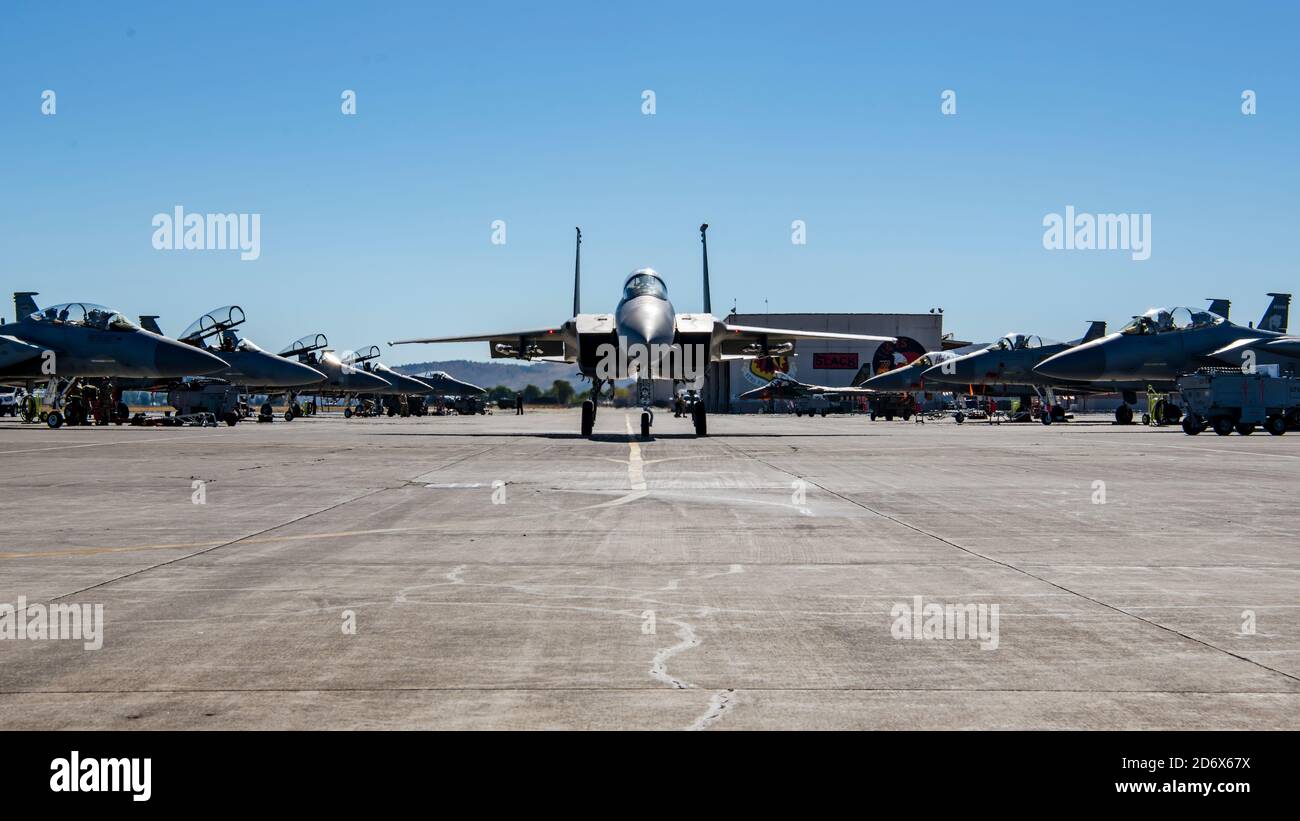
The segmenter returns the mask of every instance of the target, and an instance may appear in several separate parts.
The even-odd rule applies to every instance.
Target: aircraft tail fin
[[[37,313],[39,309],[33,297],[39,294],[37,292],[14,292],[15,317],[15,321],[21,322],[32,314]]]
[[[1081,341],[1086,342],[1106,336],[1106,321],[1091,321],[1089,327]]]
[[[849,384],[854,387],[860,386],[864,382],[875,374],[872,371],[871,363],[868,362],[861,365],[858,371],[852,379]]]
[[[575,267],[573,309],[573,313],[575,317],[580,313],[580,256],[581,232],[579,227],[575,227],[576,236],[575,247]]]
[[[138,317],[141,327],[146,330],[159,335],[164,335],[157,321],[159,315],[142,315]]]
[[[1289,306],[1291,299],[1291,295],[1282,293],[1268,293],[1272,299],[1257,327],[1263,329],[1285,333],[1287,330],[1289,318]]]
[[[1210,298],[1209,301],[1208,311],[1217,315],[1225,319],[1229,319],[1230,305],[1230,300],[1219,298]]]
[[[703,254],[703,294],[704,298],[703,307],[703,312],[707,314],[711,314],[711,291],[709,277],[707,246],[706,232],[709,226],[706,222],[700,226],[700,232]]]

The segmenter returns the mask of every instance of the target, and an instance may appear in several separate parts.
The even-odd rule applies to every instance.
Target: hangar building
[[[941,347],[942,313],[919,314],[869,313],[732,314],[725,319],[729,323],[800,330],[877,335],[898,337],[900,343],[818,341],[804,340],[796,344],[795,355],[770,359],[711,363],[703,388],[708,412],[758,412],[763,404],[760,400],[739,400],[738,395],[769,382],[776,371],[784,371],[801,382],[830,386],[849,386],[864,364],[877,373]]]

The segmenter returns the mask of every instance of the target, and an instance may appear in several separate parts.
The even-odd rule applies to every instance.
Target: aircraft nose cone
[[[1099,346],[1084,345],[1057,354],[1044,360],[1033,370],[1047,377],[1059,379],[1084,381],[1100,379],[1105,374],[1107,367],[1106,351]]]
[[[363,370],[357,369],[351,374],[349,378],[358,389],[364,391],[379,391],[390,387],[390,383],[381,377]]]
[[[328,377],[323,373],[302,363],[280,357],[272,357],[276,373],[272,377],[273,381],[268,387],[304,385],[310,385],[326,381]]]
[[[619,332],[627,341],[629,345],[662,344],[669,344],[673,342],[674,334],[674,324],[672,314],[664,308],[663,300],[638,298],[628,302],[623,306],[618,319]]]
[[[154,364],[159,376],[165,378],[192,376],[200,376],[224,370],[229,366],[225,361],[212,354],[193,346],[167,339],[160,339],[155,347]]]
[[[935,365],[925,370],[922,374],[923,380],[944,383],[958,383],[965,384],[974,381],[978,363],[975,357],[958,357]]]

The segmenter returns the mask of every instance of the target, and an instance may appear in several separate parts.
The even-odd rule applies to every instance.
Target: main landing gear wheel
[[[589,437],[593,434],[595,413],[595,403],[591,400],[585,400],[582,405],[582,414],[581,429],[583,437]]]
[[[284,413],[284,420],[287,422],[292,421],[296,416],[294,409],[291,405]]]
[[[45,420],[50,429],[57,429],[62,425],[64,420],[62,414],[57,411],[52,411],[47,416]]]
[[[1040,420],[1043,425],[1051,425],[1053,421],[1052,414],[1047,410],[1043,410],[1040,414]]]
[[[1133,420],[1133,409],[1125,403],[1116,408],[1115,417],[1117,423],[1123,425],[1131,424]]]
[[[648,440],[650,437],[651,422],[652,422],[651,416],[649,412],[643,412],[641,416],[641,431],[640,435],[643,440]]]
[[[707,436],[707,420],[706,409],[702,403],[697,402],[692,408],[692,415],[695,431],[698,436]]]

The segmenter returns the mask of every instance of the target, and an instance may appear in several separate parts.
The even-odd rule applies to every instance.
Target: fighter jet
[[[324,374],[326,381],[307,386],[314,394],[345,397],[350,400],[362,394],[387,393],[392,385],[384,378],[343,361],[341,356],[328,347],[328,340],[324,334],[309,334],[291,343],[280,352],[279,356],[295,360]],[[289,408],[284,419],[290,420],[295,417],[296,395],[295,391]],[[344,416],[352,416],[350,403]]]
[[[40,310],[33,299],[37,292],[15,292],[14,297],[17,321],[2,326],[4,340],[0,340],[0,382],[32,389],[37,382],[50,382],[47,397],[54,409],[46,418],[51,429],[62,425],[64,418],[61,410],[65,393],[80,379],[123,378],[163,379],[206,375],[226,367],[224,362],[211,354],[138,327],[118,311],[90,303],[67,303]],[[120,395],[114,395],[112,404],[115,416],[122,416]]]
[[[670,380],[675,384],[701,384],[708,362],[789,355],[799,339],[827,339],[843,341],[896,341],[891,337],[781,329],[735,325],[716,318],[711,312],[706,230],[706,223],[699,228],[703,252],[703,312],[678,314],[670,301],[663,276],[651,268],[633,270],[624,283],[622,297],[612,314],[583,314],[580,307],[580,229],[576,229],[573,317],[559,325],[506,333],[405,339],[388,344],[488,341],[493,359],[501,357],[577,363],[580,373],[593,381],[592,397],[598,397],[606,381],[637,377],[637,397],[641,410],[640,435],[648,440],[653,420],[653,380]],[[583,436],[591,436],[598,404],[591,398],[583,403],[581,429]],[[703,402],[695,402],[691,411],[696,435],[707,436],[707,420]]]
[[[353,352],[345,352],[341,359],[343,363],[379,377],[388,383],[388,387],[383,390],[375,389],[374,394],[408,395],[422,395],[432,393],[430,386],[416,378],[398,373],[378,359],[381,354],[380,347],[372,345]]]
[[[454,378],[444,371],[432,371],[428,373],[412,375],[414,378],[428,385],[433,396],[473,396],[485,394],[487,389]]]
[[[1210,354],[1243,340],[1275,340],[1284,336],[1278,331],[1264,328],[1285,329],[1290,296],[1285,294],[1270,294],[1273,299],[1258,328],[1239,326],[1213,312],[1184,308],[1151,309],[1134,319],[1119,331],[1045,358],[1034,370],[1048,378],[1082,382],[1134,380],[1171,380],[1205,365],[1222,365]]]
[[[266,352],[249,339],[241,336],[235,329],[246,321],[244,312],[237,304],[212,310],[199,317],[179,337],[180,341],[213,354],[226,363],[226,368],[210,375],[215,378],[224,380],[249,392],[295,387],[302,388],[327,381],[326,375],[320,371],[302,363]],[[141,323],[147,326],[152,323],[156,329],[156,316],[141,316]]]
[[[1049,425],[1053,419],[1065,419],[1065,410],[1055,402],[1056,390],[1073,392],[1078,386],[1050,380],[1034,372],[1033,367],[1050,356],[1105,335],[1105,322],[1093,321],[1081,339],[1068,342],[1057,342],[1037,335],[1012,332],[1005,335],[995,343],[984,348],[949,359],[924,370],[921,375],[923,381],[950,386],[950,390],[964,388],[972,393],[978,385],[986,395],[989,387],[996,388],[1010,395],[1027,395],[1031,392],[1045,399],[1048,408],[1043,411],[1042,420]]]
[[[847,386],[839,387],[814,385],[800,382],[786,373],[779,372],[767,384],[740,394],[738,398],[743,400],[776,398],[781,399],[795,399],[813,396],[838,396],[867,395],[875,392],[861,387]]]
[[[12,384],[45,381],[52,377],[128,377],[171,378],[209,374],[224,367],[225,363],[213,355],[140,328],[116,310],[89,303],[66,303],[39,310],[33,298],[37,292],[16,292],[14,296],[17,321],[0,326],[7,338],[40,349],[35,357],[23,348],[11,347],[10,361],[0,368],[0,379]]]
[[[864,365],[854,382],[858,386],[879,393],[909,393],[928,390],[922,374],[931,367],[956,358],[966,353],[984,349],[988,345],[971,345],[952,350],[931,351],[926,353],[909,363],[875,375],[870,375],[869,365]],[[947,386],[940,386],[939,391],[948,391],[952,389]]]

